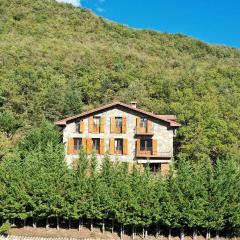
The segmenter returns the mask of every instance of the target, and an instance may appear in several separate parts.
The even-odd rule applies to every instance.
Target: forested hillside
[[[0,0],[0,7],[0,119],[0,150],[2,155],[24,136],[26,131],[32,126],[38,125],[45,118],[52,121],[113,100],[119,100],[127,103],[132,100],[137,100],[139,105],[144,109],[159,114],[176,114],[182,125],[177,143],[179,155],[195,160],[202,160],[208,157],[212,159],[231,157],[237,158],[239,154],[240,130],[240,51],[222,46],[213,46],[183,35],[164,34],[146,30],[142,31],[131,29],[125,26],[110,22],[96,16],[88,11],[50,0]]]

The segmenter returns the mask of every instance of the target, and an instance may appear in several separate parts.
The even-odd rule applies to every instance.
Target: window
[[[147,127],[147,119],[145,118],[140,118],[140,128],[142,128],[146,129]]]
[[[116,154],[123,154],[123,139],[115,139],[114,142],[114,150]]]
[[[116,128],[122,128],[122,117],[115,117],[115,120]]]
[[[92,151],[99,154],[100,152],[100,139],[98,138],[93,138],[92,141]]]
[[[100,128],[100,117],[94,117],[93,120],[93,127],[96,128]]]
[[[75,125],[76,129],[76,133],[77,131],[79,134],[80,130],[80,122],[76,122]]]
[[[74,150],[80,150],[82,145],[82,139],[80,138],[74,138]]]
[[[161,167],[160,163],[150,163],[149,166],[151,172],[155,174],[157,174],[159,171],[160,173]]]
[[[151,151],[152,149],[152,140],[150,139],[140,139],[140,151]]]

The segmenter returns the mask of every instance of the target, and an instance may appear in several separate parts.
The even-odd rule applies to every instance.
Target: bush
[[[11,225],[7,219],[6,223],[5,221],[0,228],[0,234],[3,235],[7,235],[9,232],[11,228]]]

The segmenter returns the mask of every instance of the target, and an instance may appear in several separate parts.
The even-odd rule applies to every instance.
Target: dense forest
[[[135,165],[130,169],[127,164],[115,162],[111,163],[107,154],[100,167],[94,155],[89,159],[86,154],[82,151],[79,159],[74,164],[73,168],[68,168],[64,159],[63,145],[59,143],[59,131],[45,121],[40,127],[36,128],[27,135],[24,140],[15,147],[13,153],[5,156],[0,168],[0,217],[3,221],[10,220],[19,226],[30,225],[34,227],[79,228],[80,232],[83,224],[91,229],[95,226],[100,226],[103,232],[107,230],[117,232],[122,236],[124,232],[134,237],[141,232],[143,238],[153,234],[157,237],[164,234],[171,238],[173,231],[180,235],[182,240],[186,234],[191,234],[195,240],[198,234],[206,234],[207,240],[211,236],[226,236],[230,237],[239,234],[240,222],[240,188],[239,184],[240,174],[239,164],[232,159],[217,161],[214,165],[208,160],[195,162],[183,160],[166,175],[151,175],[148,168],[141,170]]]
[[[38,226],[43,222],[47,227],[54,223],[58,228],[64,222],[77,224],[80,229],[84,221],[92,228],[93,224],[100,224],[102,229],[109,228],[122,234],[128,230],[134,237],[140,228],[145,238],[149,234],[159,235],[166,230],[171,238],[171,230],[178,229],[183,240],[185,232],[190,231],[194,239],[198,233],[205,233],[208,239],[213,230],[217,237],[220,231],[236,234],[240,227],[240,171],[239,167],[240,143],[240,50],[222,46],[210,45],[180,34],[169,34],[146,30],[136,30],[109,21],[95,15],[87,10],[49,0],[0,0],[0,195],[0,218],[2,222],[12,221]],[[83,150],[78,161],[70,169],[66,164],[58,130],[50,122],[113,101],[118,100],[127,103],[135,99],[141,108],[159,114],[175,114],[182,126],[179,130],[175,145],[177,160],[168,174],[151,175],[148,168],[143,170],[134,165],[130,170],[126,164],[112,163],[106,155],[100,167],[94,155],[89,160]]]
[[[183,125],[179,131],[176,147],[178,157],[197,161],[209,158],[215,161],[219,158],[224,159],[232,158],[239,159],[240,121],[240,51],[229,47],[209,45],[198,40],[179,34],[168,34],[147,30],[136,30],[106,20],[93,14],[87,10],[56,2],[52,0],[0,0],[0,141],[0,152],[1,156],[12,150],[13,146],[20,141],[33,126],[38,126],[45,119],[54,121],[68,115],[74,114],[114,100],[118,100],[128,103],[132,100],[136,100],[141,108],[160,114],[175,114]]]

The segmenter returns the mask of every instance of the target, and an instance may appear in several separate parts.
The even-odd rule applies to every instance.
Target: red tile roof
[[[118,106],[120,106],[134,111],[149,116],[158,120],[160,120],[169,123],[171,127],[179,127],[182,125],[176,122],[176,116],[172,115],[156,115],[152,113],[148,112],[145,111],[138,108],[134,107],[130,105],[125,104],[121,102],[114,102],[109,104],[108,104],[83,113],[69,117],[66,118],[58,121],[54,124],[61,126],[63,126],[65,125],[70,121],[75,119],[84,117],[93,113],[97,112],[110,108]]]

